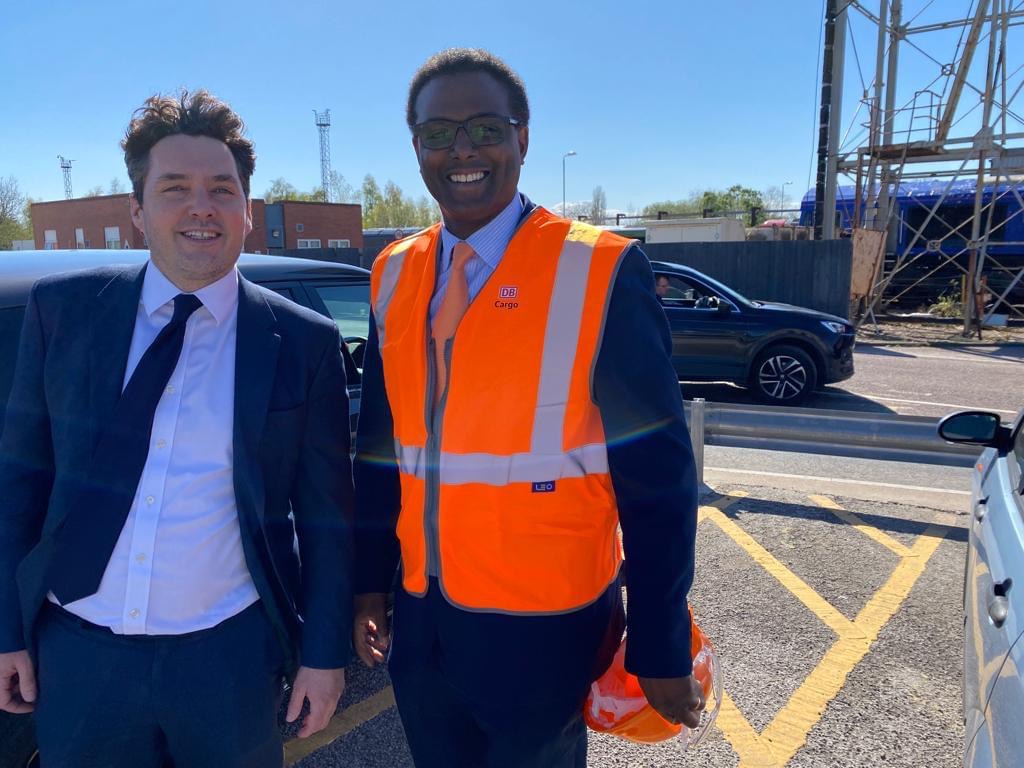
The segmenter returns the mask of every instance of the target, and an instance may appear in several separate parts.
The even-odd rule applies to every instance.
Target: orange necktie
[[[445,294],[432,323],[432,337],[434,341],[437,377],[434,392],[434,408],[438,405],[447,383],[447,369],[444,356],[445,342],[453,336],[469,305],[468,286],[465,269],[469,259],[476,253],[468,243],[459,242],[453,247],[452,258],[452,265],[448,280]]]

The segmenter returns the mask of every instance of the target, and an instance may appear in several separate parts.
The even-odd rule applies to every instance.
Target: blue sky
[[[332,109],[332,165],[355,187],[370,172],[382,184],[390,179],[414,197],[424,193],[404,121],[406,87],[413,72],[432,52],[453,45],[485,46],[504,58],[523,76],[531,99],[531,143],[520,188],[540,204],[557,205],[562,195],[562,154],[573,149],[579,154],[567,160],[567,199],[588,200],[595,185],[603,185],[610,208],[635,209],[653,201],[686,197],[692,190],[742,184],[759,190],[789,182],[787,197],[796,201],[810,182],[817,131],[822,0],[744,0],[580,3],[441,0],[414,2],[234,2],[111,2],[12,2],[0,28],[0,71],[6,73],[0,123],[0,177],[15,176],[23,193],[44,201],[64,197],[58,153],[75,160],[72,176],[76,195],[126,177],[118,143],[133,110],[151,93],[204,86],[232,104],[245,120],[259,156],[251,190],[258,197],[279,176],[306,190],[319,183],[319,145],[312,110]],[[939,18],[966,12],[967,0],[937,0]],[[849,64],[850,103],[860,98],[856,67]],[[925,83],[938,66],[924,58],[920,68]],[[874,54],[870,39],[858,51],[863,63]],[[908,10],[926,3],[906,0]]]

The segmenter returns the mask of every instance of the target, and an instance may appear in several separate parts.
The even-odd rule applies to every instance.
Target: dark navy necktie
[[[187,319],[203,304],[192,294],[180,294],[174,298],[173,316],[142,356],[107,423],[100,426],[101,431],[89,471],[73,507],[58,530],[49,586],[60,602],[66,604],[93,594],[98,590],[102,577],[129,513],[147,457],[156,407],[177,364],[182,349]]]

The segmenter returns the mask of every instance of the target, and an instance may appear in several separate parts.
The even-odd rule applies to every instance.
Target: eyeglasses
[[[522,126],[523,122],[507,116],[497,115],[481,115],[462,122],[440,119],[428,120],[413,126],[412,131],[423,147],[433,150],[448,149],[454,145],[459,130],[463,128],[472,144],[476,147],[500,144],[507,138],[507,126]]]

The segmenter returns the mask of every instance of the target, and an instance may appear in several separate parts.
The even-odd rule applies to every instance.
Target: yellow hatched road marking
[[[738,525],[724,514],[720,508],[709,506],[704,508],[707,516],[711,520],[751,556],[756,562],[787,589],[838,635],[851,634],[859,634],[850,620],[825,600],[820,595],[758,543]]]
[[[867,655],[880,632],[900,607],[925,569],[928,561],[950,530],[947,526],[932,524],[918,537],[911,548],[904,547],[826,497],[813,496],[814,501],[900,556],[901,560],[886,582],[860,612],[854,621],[835,619],[838,612],[805,583],[794,575],[724,514],[724,510],[741,499],[740,493],[701,508],[701,519],[710,519],[750,554],[752,558],[785,586],[838,635],[838,639],[764,730],[758,735],[727,693],[723,693],[722,707],[716,724],[738,755],[740,768],[784,768],[806,742],[809,733],[822,717],[829,703],[842,689],[849,674]],[[902,552],[888,545],[895,544]]]
[[[291,766],[316,751],[326,746],[394,706],[395,702],[392,686],[387,686],[375,694],[353,704],[334,716],[325,729],[305,739],[288,741],[284,746],[286,766]]]
[[[910,556],[910,549],[878,529],[865,523],[859,516],[846,510],[829,497],[818,495],[812,495],[808,497],[820,507],[830,510],[834,515],[852,526],[864,535],[885,547],[900,557]]]

